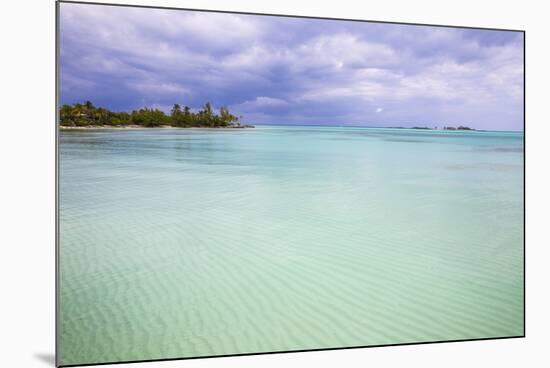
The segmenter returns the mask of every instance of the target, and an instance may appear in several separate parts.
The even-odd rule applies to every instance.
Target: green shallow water
[[[187,357],[523,335],[523,133],[447,132],[386,129],[260,126],[254,129],[215,130],[169,129],[62,131],[60,139],[60,199],[59,350],[61,364],[71,364]]]

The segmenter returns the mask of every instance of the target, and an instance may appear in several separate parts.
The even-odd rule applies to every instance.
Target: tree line
[[[86,101],[84,104],[78,103],[72,105],[66,104],[60,107],[60,125],[68,127],[105,126],[128,126],[132,125],[146,127],[158,127],[162,126],[185,127],[250,127],[247,125],[241,125],[239,116],[232,115],[226,107],[221,107],[216,115],[209,101],[197,112],[193,112],[190,107],[174,104],[169,115],[165,114],[162,110],[145,107],[131,112],[114,112],[104,108],[94,106],[92,102]]]

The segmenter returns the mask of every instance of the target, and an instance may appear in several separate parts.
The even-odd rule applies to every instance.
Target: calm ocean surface
[[[60,362],[69,364],[184,357],[523,335],[523,133],[506,132],[455,132],[362,128],[258,126],[254,129],[161,129],[61,131],[60,145]]]

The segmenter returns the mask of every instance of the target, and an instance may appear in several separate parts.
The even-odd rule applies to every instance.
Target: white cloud
[[[289,118],[334,116],[339,119],[439,119],[447,115],[480,120],[479,125],[488,118],[495,121],[520,121],[523,92],[523,61],[521,40],[501,42],[481,42],[489,35],[484,31],[468,35],[462,30],[456,29],[339,22],[326,22],[287,18],[83,5],[64,3],[62,7],[62,90],[80,90],[82,96],[103,86],[101,78],[113,85],[125,86],[138,98],[156,103],[180,102],[198,105],[209,99],[216,104],[230,105],[255,116],[265,117],[264,111]]]
[[[144,93],[161,94],[180,94],[182,95],[191,93],[188,89],[180,85],[173,83],[160,83],[153,81],[148,82],[141,82],[137,83],[133,82],[127,84],[131,88]]]
[[[260,108],[265,107],[278,107],[290,105],[287,101],[281,99],[270,97],[264,96],[260,96],[252,100],[248,100],[236,106],[242,109]]]

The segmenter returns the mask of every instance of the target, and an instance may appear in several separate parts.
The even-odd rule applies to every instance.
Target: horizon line
[[[482,129],[472,128],[469,130],[454,130],[436,129],[428,127],[417,129],[413,126],[385,126],[363,125],[339,124],[315,124],[293,123],[256,123],[252,122],[251,124],[257,126],[300,126],[323,127],[354,128],[386,129],[401,129],[418,130],[441,131],[480,132],[505,132],[524,133],[524,130],[508,130]],[[455,127],[450,125],[446,125],[450,127]]]
[[[395,124],[391,126],[359,125],[355,125],[355,123],[327,124],[288,123],[276,123],[270,122],[266,123],[248,122],[245,124],[271,126],[306,126],[329,127],[341,127],[364,128],[402,129],[420,130],[443,131],[446,129],[440,129],[437,127],[451,127],[455,128],[459,126],[465,126],[471,128],[467,130],[460,130],[458,131],[499,132],[509,132],[524,133],[525,129],[519,130],[494,130],[473,128],[466,125],[445,125],[445,124],[428,126],[420,124],[411,126],[399,126],[399,124]],[[160,110],[161,111],[168,116],[172,116],[170,114],[157,106],[152,105],[150,107],[146,105],[129,110],[117,111],[110,110],[109,108],[99,106],[90,100],[84,100],[83,102],[63,103],[59,103],[58,110],[64,105],[70,105],[74,106],[78,104],[83,105],[87,102],[92,103],[95,108],[102,108],[116,113],[120,113],[122,112],[130,114],[134,111],[138,111],[142,109]],[[188,107],[192,110],[200,109],[200,107],[193,107],[182,104],[175,103],[171,105],[179,105]],[[221,105],[220,107],[230,107]],[[415,129],[415,127],[421,128],[419,129]],[[207,103],[211,103],[209,100]]]

